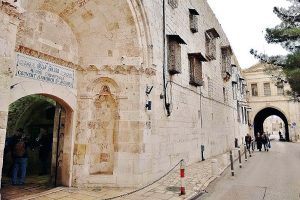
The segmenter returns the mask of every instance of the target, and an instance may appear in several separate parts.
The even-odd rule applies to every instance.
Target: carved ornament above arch
[[[87,71],[96,71],[101,73],[113,75],[112,74],[131,75],[140,75],[144,74],[148,76],[155,76],[156,74],[156,69],[152,68],[145,68],[132,65],[105,65],[101,67],[97,67],[94,65],[90,65],[89,67],[84,70]]]

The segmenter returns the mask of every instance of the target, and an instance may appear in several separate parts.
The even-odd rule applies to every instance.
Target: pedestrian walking
[[[257,148],[260,152],[262,148],[262,136],[260,132],[258,132],[257,135],[256,139],[257,147]]]
[[[245,139],[246,147],[250,154],[251,141],[252,141],[251,135],[250,137],[249,132],[245,137]]]
[[[265,151],[269,151],[270,141],[270,140],[267,134],[264,133],[262,136],[262,140],[264,148]]]
[[[13,164],[12,173],[12,185],[23,185],[25,182],[28,154],[27,149],[28,143],[27,143],[24,131],[22,128],[18,128],[17,133],[13,136],[12,149]]]

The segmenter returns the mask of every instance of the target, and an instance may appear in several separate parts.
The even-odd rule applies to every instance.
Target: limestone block
[[[117,186],[124,187],[133,187],[138,185],[140,179],[141,181],[142,177],[141,175],[124,174],[121,176],[117,176],[116,178],[116,182]]]
[[[79,165],[84,165],[85,164],[85,160],[86,156],[84,154],[80,154],[78,155],[74,155],[74,164]]]
[[[0,94],[0,102],[1,102],[0,106],[0,110],[3,111],[8,112],[9,106],[9,102],[10,104],[9,99],[9,93],[2,90]]]
[[[85,155],[86,153],[86,144],[75,144],[74,147],[74,154],[77,155]]]
[[[5,144],[6,136],[6,129],[0,129],[0,144]]]
[[[140,174],[150,171],[152,168],[152,159],[148,158],[150,159],[135,159],[134,162],[134,166],[133,173],[136,174]]]
[[[100,183],[105,184],[116,184],[117,180],[117,177],[112,175],[91,175],[87,177],[87,183],[98,184]]]

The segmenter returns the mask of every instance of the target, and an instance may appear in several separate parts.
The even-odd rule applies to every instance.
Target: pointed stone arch
[[[290,140],[289,133],[289,121],[286,114],[278,108],[272,107],[266,107],[257,112],[254,118],[254,135],[256,136],[258,132],[263,133],[263,124],[266,118],[267,118],[272,115],[275,115],[281,118],[283,121],[285,125],[285,138],[288,142]]]

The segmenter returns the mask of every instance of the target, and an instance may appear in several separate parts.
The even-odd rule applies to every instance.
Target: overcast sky
[[[285,50],[279,45],[266,44],[265,39],[264,40],[265,30],[268,26],[270,29],[281,22],[273,12],[273,6],[286,7],[290,4],[285,0],[211,0],[207,0],[217,17],[225,32],[238,59],[239,63],[242,68],[247,68],[257,63],[258,62],[249,52],[251,48],[255,49],[261,52],[264,52],[270,55],[284,54]]]

